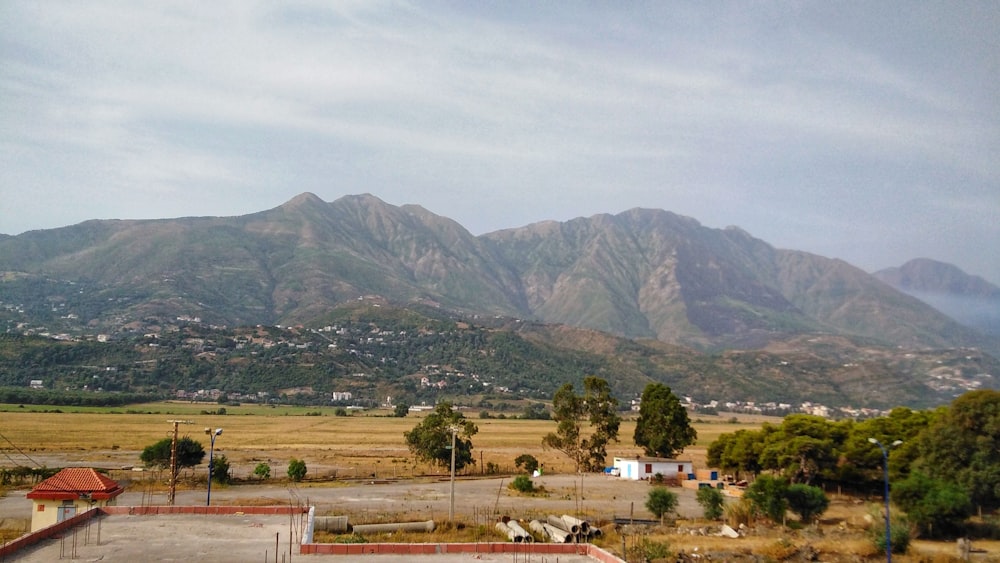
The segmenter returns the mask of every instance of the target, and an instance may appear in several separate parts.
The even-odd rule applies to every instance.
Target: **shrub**
[[[750,525],[756,514],[753,504],[746,499],[740,499],[738,502],[726,504],[723,510],[726,523],[733,528],[737,528],[741,525]]]
[[[798,515],[803,523],[811,523],[813,519],[824,513],[827,509],[829,505],[829,499],[822,490],[818,487],[801,484],[794,484],[789,486],[786,492],[786,496],[790,510]]]
[[[494,462],[486,462],[485,469],[485,473],[491,475],[495,475],[500,473],[500,468],[498,464]]]
[[[706,487],[698,489],[696,496],[697,501],[703,509],[705,518],[711,520],[717,520],[722,516],[725,503],[724,495],[717,488]]]
[[[890,519],[890,528],[891,550],[893,554],[903,554],[907,552],[911,537],[909,522],[904,518],[893,516]],[[885,531],[885,519],[881,506],[873,505],[869,511],[874,523],[869,529],[869,536],[873,544],[880,553],[884,554],[886,550]]]
[[[532,474],[539,468],[539,462],[535,457],[529,454],[522,454],[514,460],[516,468],[523,468],[527,473]]]
[[[230,463],[225,455],[219,455],[213,457],[212,464],[212,480],[219,484],[225,484],[229,483],[231,479],[230,470],[231,468]]]
[[[271,469],[270,465],[264,462],[262,462],[257,464],[253,471],[253,475],[262,480],[268,480],[271,476]]]
[[[962,524],[973,512],[972,504],[968,493],[958,484],[932,478],[916,470],[905,479],[894,483],[891,498],[906,513],[908,520],[918,527],[923,533],[928,535],[957,533],[961,530]]]
[[[670,558],[672,554],[670,550],[669,543],[654,541],[646,537],[642,537],[640,541],[628,548],[627,553],[627,557],[629,561],[653,561]]]
[[[645,506],[656,516],[662,520],[666,514],[674,511],[678,505],[678,498],[676,494],[668,490],[664,487],[655,487],[649,492]]]
[[[510,483],[510,488],[522,493],[530,493],[534,491],[534,485],[531,479],[525,475],[519,475]]]
[[[756,511],[762,514],[775,523],[783,523],[788,504],[786,495],[788,487],[788,481],[784,478],[762,475],[751,484],[744,495],[753,506]]]
[[[300,460],[293,457],[288,464],[287,474],[290,480],[294,482],[299,482],[303,480],[307,472],[307,468],[304,460]]]

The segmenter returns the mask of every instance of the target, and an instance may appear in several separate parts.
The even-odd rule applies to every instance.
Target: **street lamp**
[[[450,500],[449,521],[454,522],[455,516],[455,486],[456,450],[456,435],[460,429],[457,425],[453,425],[449,427],[451,434],[451,461],[450,490]]]
[[[868,438],[869,442],[876,445],[881,449],[883,456],[884,480],[885,521],[885,536],[887,563],[891,563],[891,545],[890,506],[889,485],[888,462],[888,449],[880,442],[874,438]],[[902,440],[895,440],[889,447],[894,447],[902,444]]]
[[[210,456],[208,468],[208,486],[207,491],[206,506],[210,506],[212,480],[214,457],[214,446],[216,438],[223,432],[223,428],[218,428],[213,432],[211,428],[206,428],[205,432],[210,438]]]

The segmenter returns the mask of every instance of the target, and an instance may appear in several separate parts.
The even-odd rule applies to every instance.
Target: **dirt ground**
[[[623,528],[607,549],[619,551],[620,541],[666,541],[674,553],[704,560],[708,553],[716,554],[711,560],[760,561],[762,556],[773,561],[879,561],[863,534],[867,506],[857,500],[834,498],[821,526],[794,530],[758,524],[743,537],[731,539],[718,536],[718,524],[705,521],[692,489],[674,487],[680,502],[675,526],[663,529],[650,525]],[[511,478],[459,478],[455,483],[455,519],[471,526],[491,526],[500,515],[524,521],[567,513],[598,524],[653,518],[644,506],[650,484],[597,475],[549,474],[533,479],[540,492],[528,495],[513,492],[508,486]],[[347,480],[285,484],[213,486],[212,505],[315,505],[317,516],[347,516],[351,524],[434,520],[446,523],[451,506],[451,481],[441,478]],[[185,545],[189,548],[179,560],[227,561],[262,560],[264,551],[274,552],[275,533],[285,542],[289,536],[287,516],[270,523],[266,517],[231,518],[216,522],[200,519],[176,522],[158,519],[129,522],[108,520],[105,535],[120,527],[124,537],[163,537],[171,545]],[[899,562],[956,562],[954,543],[916,540],[909,555],[893,557]],[[0,527],[30,519],[31,503],[24,497],[28,490],[17,490],[0,497]],[[137,481],[126,484],[126,492],[118,500],[118,505],[166,505],[166,490]],[[79,560],[134,561],[123,540],[116,540],[121,556],[109,548],[84,556],[84,546],[78,541],[76,547]],[[54,540],[32,551],[38,558],[17,560],[48,561],[63,555],[74,545]],[[147,560],[174,561],[176,553],[151,541],[137,544]],[[1000,561],[1000,543],[976,541],[973,561]],[[176,505],[204,505],[207,494],[203,487],[178,489]],[[309,555],[310,561],[326,560]],[[496,560],[511,561],[510,556]],[[377,562],[391,562],[380,557]]]

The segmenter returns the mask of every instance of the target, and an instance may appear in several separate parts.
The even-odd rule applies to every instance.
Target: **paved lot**
[[[274,561],[275,551],[288,562],[288,540],[302,537],[288,516],[170,516],[113,516],[80,528],[61,539],[51,540],[19,554],[17,561],[53,561],[61,558],[85,561]],[[533,482],[546,491],[534,496],[517,495],[507,488],[508,479],[459,480],[456,484],[455,516],[468,522],[488,522],[498,513],[525,520],[544,518],[548,514],[580,514],[590,520],[609,520],[614,517],[651,518],[643,506],[650,485],[599,476],[585,476],[581,487],[580,478],[569,474],[537,477]],[[352,524],[380,521],[447,520],[450,503],[450,484],[446,479],[413,481],[311,485],[288,487],[261,485],[212,488],[212,504],[304,504],[316,506],[318,515],[348,515]],[[409,561],[515,561],[513,554],[484,554],[417,557],[413,556],[365,555],[363,559],[381,563]],[[20,490],[0,499],[0,518],[30,518],[31,504]],[[165,504],[165,496],[130,490],[120,497],[118,505]],[[680,514],[695,516],[701,513],[691,489],[673,489],[681,499]],[[177,505],[202,505],[205,499],[204,491],[179,491]],[[311,561],[344,561],[359,558],[299,554],[297,545],[293,545],[291,559]],[[562,555],[544,557],[566,563],[593,560]],[[530,561],[542,561],[544,556],[536,555]],[[515,560],[529,561],[523,553]]]

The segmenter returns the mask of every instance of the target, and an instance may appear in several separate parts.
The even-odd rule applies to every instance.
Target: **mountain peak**
[[[319,197],[313,193],[309,192],[304,192],[291,199],[280,207],[288,209],[293,208],[300,208],[308,206],[323,205],[327,204]]]

